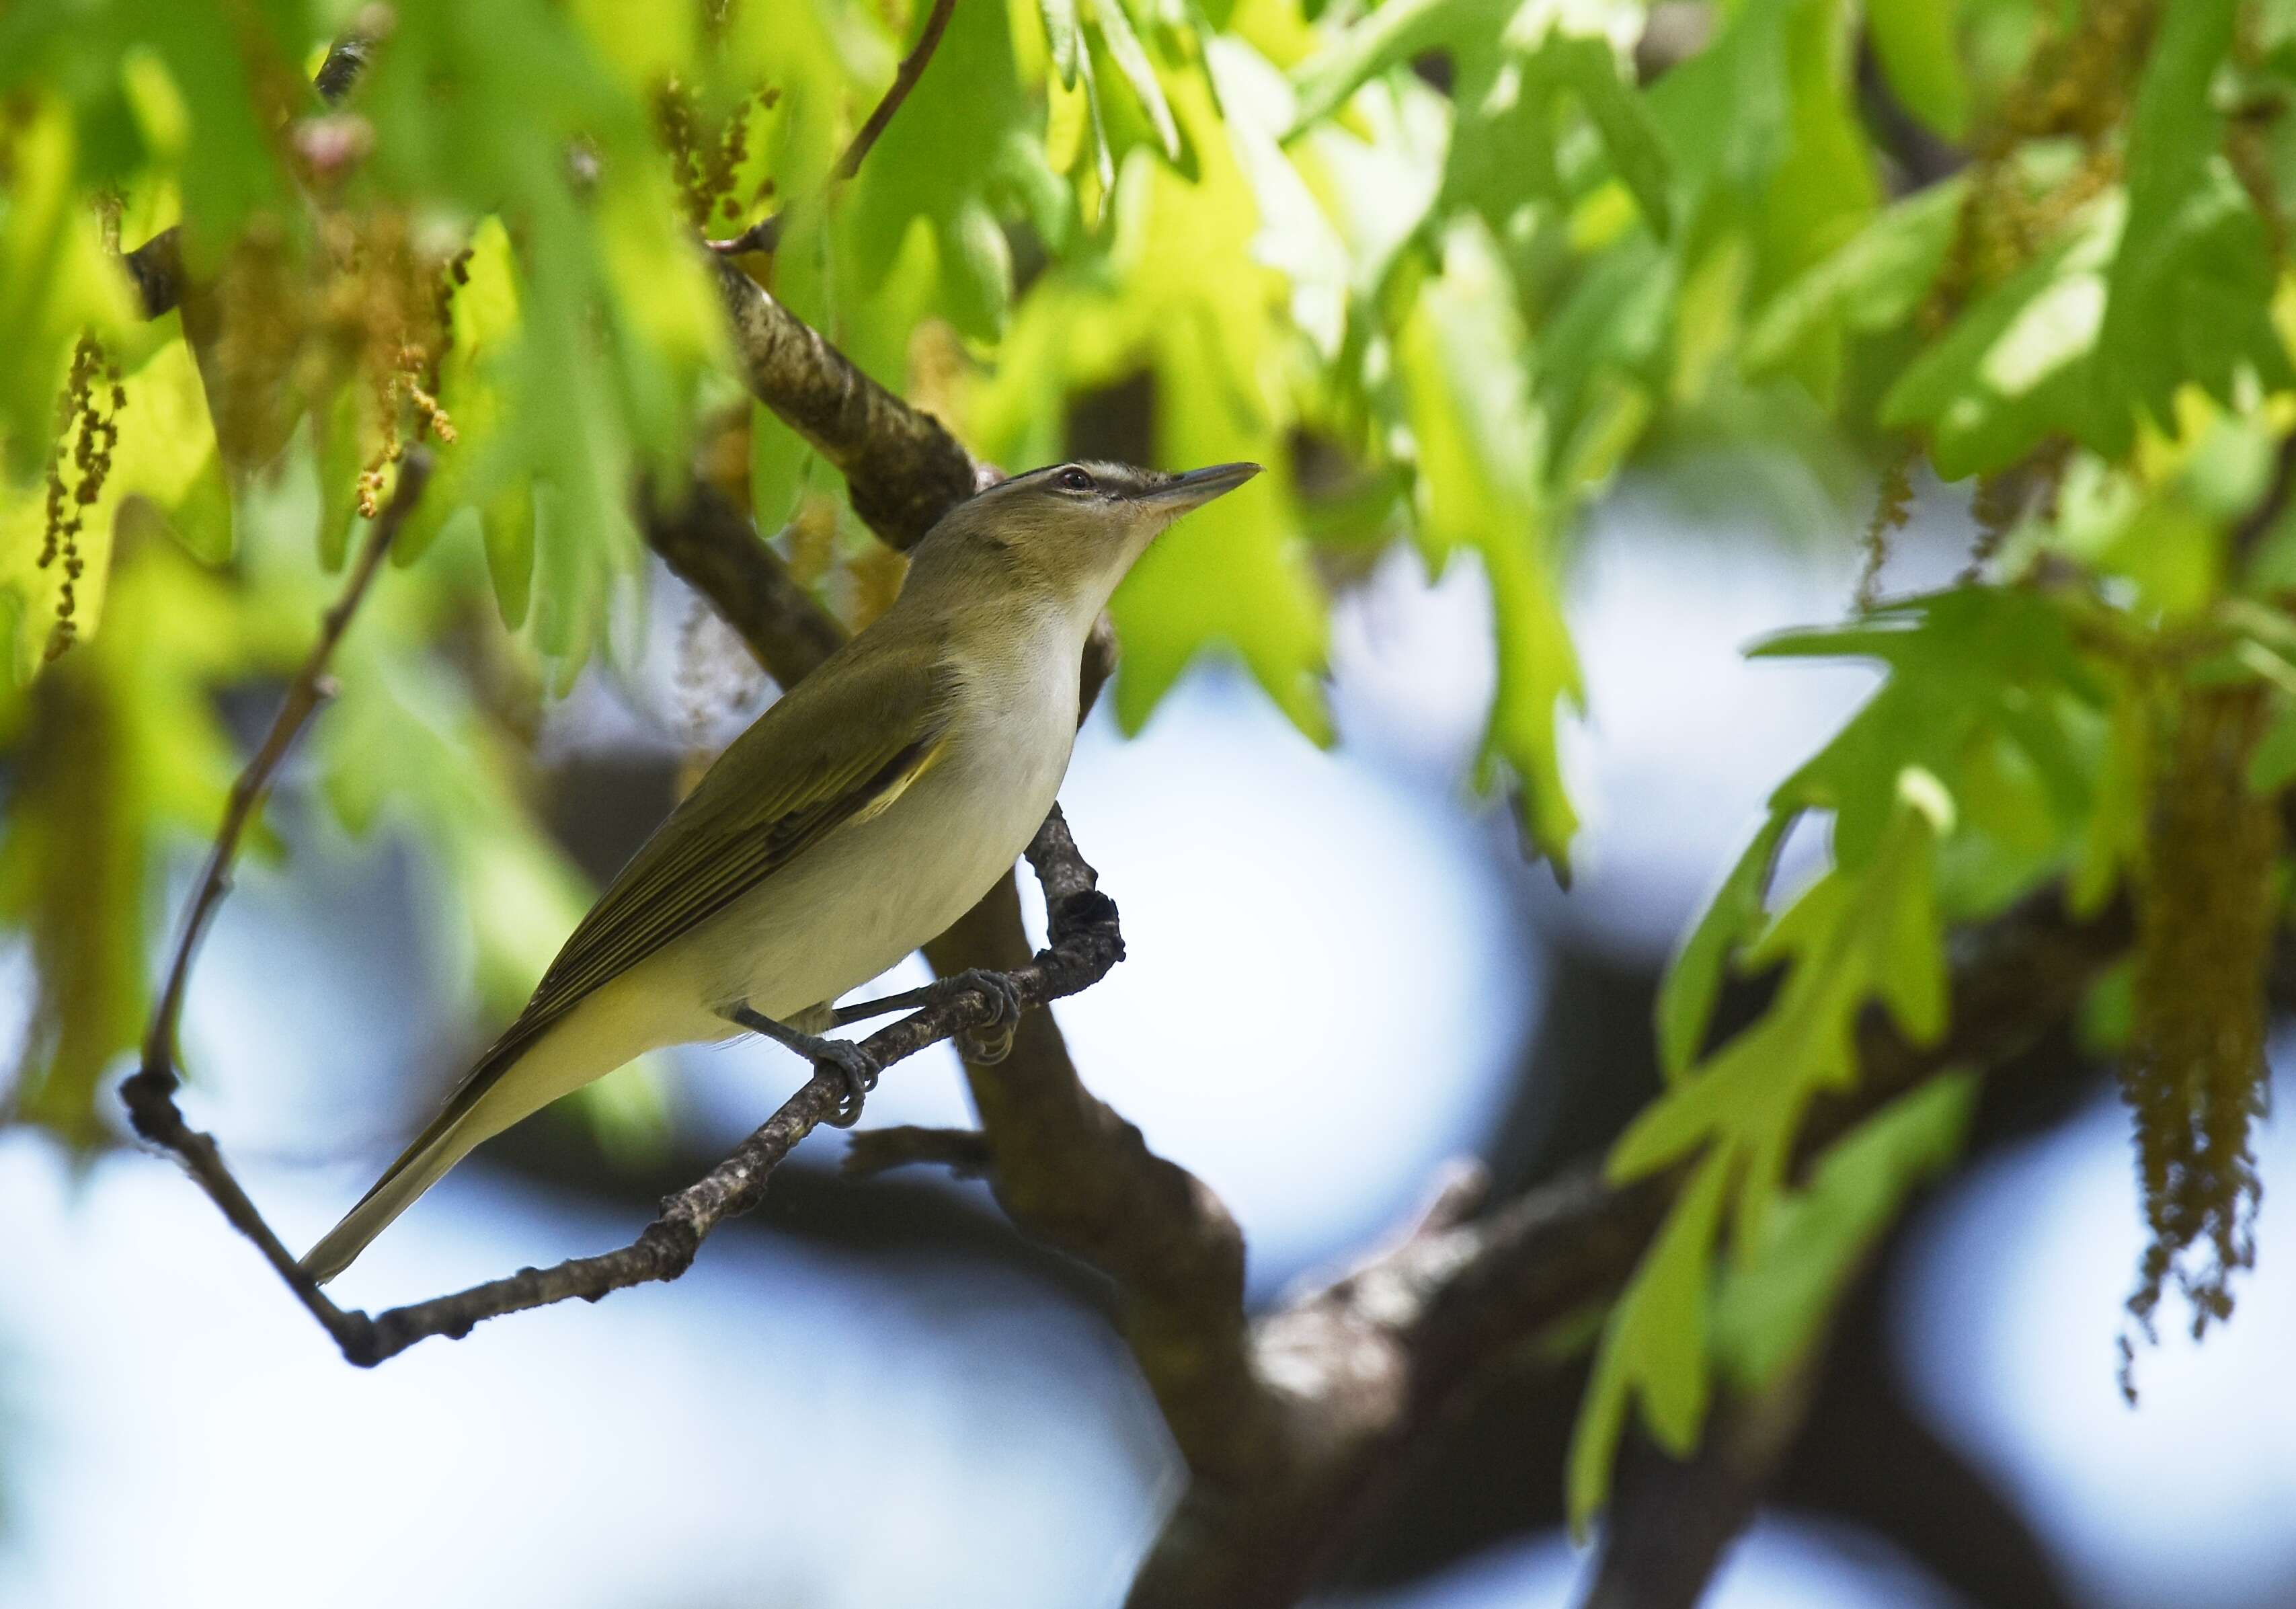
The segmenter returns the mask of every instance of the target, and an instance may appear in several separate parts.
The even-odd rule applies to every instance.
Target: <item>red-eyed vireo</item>
[[[320,1281],[338,1275],[390,1222],[476,1145],[554,1100],[654,1048],[758,1031],[845,1071],[856,1104],[876,1071],[853,1046],[814,1036],[862,1013],[833,1003],[947,929],[1007,872],[1048,813],[1070,758],[1085,643],[1115,587],[1155,536],[1178,517],[1248,480],[1259,466],[1235,463],[1176,475],[1102,463],[1070,463],[1003,480],[952,510],[917,544],[904,587],[893,606],[767,710],[724,754],[627,864],[569,939],[522,1013],[468,1074],[439,1115],[302,1263]],[[911,1005],[928,989],[872,1005]]]

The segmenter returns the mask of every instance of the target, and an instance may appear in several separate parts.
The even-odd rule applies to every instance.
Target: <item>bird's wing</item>
[[[478,1085],[594,989],[719,912],[842,825],[865,820],[885,809],[939,758],[947,738],[953,676],[930,644],[904,644],[850,659],[800,681],[735,742],[619,874],[570,937],[517,1021],[474,1070],[471,1083]]]

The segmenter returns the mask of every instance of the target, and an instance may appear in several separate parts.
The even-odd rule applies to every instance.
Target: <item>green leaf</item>
[[[64,387],[74,346],[85,331],[112,340],[132,322],[127,278],[103,250],[94,210],[81,207],[73,183],[77,156],[73,127],[63,108],[40,96],[6,135],[8,171],[0,190],[0,330],[6,331],[7,357],[0,365],[0,482],[28,482],[40,473],[53,439],[58,402]]]
[[[1042,161],[1042,145],[1034,138],[1037,115],[1017,76],[1005,5],[962,4],[955,9],[931,64],[881,137],[849,192],[846,250],[857,291],[876,293],[898,264],[913,222],[923,218],[937,247],[939,282],[923,312],[940,312],[969,337],[987,341],[1000,335],[1013,291],[1012,266],[991,199],[1004,168],[1016,161]],[[897,353],[906,332],[902,330],[883,332]]]
[[[236,759],[218,721],[210,687],[225,677],[278,671],[308,643],[309,615],[296,620],[294,645],[283,641],[281,602],[224,582],[168,544],[147,543],[122,560],[111,581],[110,628],[59,661],[29,689],[29,721],[11,751],[18,774],[0,829],[0,930],[26,937],[36,981],[12,1091],[14,1111],[82,1150],[102,1145],[112,1130],[95,1106],[104,1079],[139,1039],[149,1001],[146,960],[153,952],[158,874],[171,849],[209,838],[220,817]]]
[[[1714,1354],[1738,1390],[1751,1395],[1767,1388],[1808,1352],[1822,1333],[1843,1290],[1915,1189],[1949,1167],[1960,1150],[1977,1094],[1976,1079],[1967,1072],[1948,1072],[1896,1099],[1828,1149],[1812,1168],[1807,1187],[1786,1197],[1772,1218],[1767,1238],[1751,1262],[1727,1268],[1714,1301]]]
[[[1764,921],[1766,896],[1780,846],[1797,812],[1774,809],[1742,854],[1668,969],[1657,997],[1656,1019],[1661,1065],[1670,1081],[1687,1074],[1705,1040],[1730,957]]]
[[[1046,32],[1054,65],[1064,87],[1075,87],[1080,67],[1087,65],[1079,22],[1077,0],[1040,0],[1040,11]]]
[[[2165,11],[2129,120],[2127,225],[2113,264],[2098,354],[2103,381],[2120,394],[2115,399],[2167,426],[2177,387],[2193,382],[2230,406],[2241,377],[2251,373],[2268,388],[2286,388],[2296,380],[2270,312],[2277,275],[2268,230],[2223,154],[2226,121],[2210,97],[2213,79],[2234,46],[2235,0],[2187,0]],[[2115,437],[2091,439],[2110,454],[2120,442]]]
[[[1841,627],[1781,634],[1751,650],[1756,657],[1868,657],[1889,668],[1889,680],[1827,745],[1779,785],[1771,808],[1835,811],[1833,847],[1837,863],[1853,869],[1862,866],[1902,804],[1902,776],[1910,768],[1940,778],[1949,792],[1958,792],[1973,741],[1988,729],[2006,734],[2055,784],[2069,829],[2086,817],[2088,767],[2076,755],[2067,723],[2103,707],[2105,690],[2080,653],[2066,614],[2050,595],[2035,589],[1970,586],[1898,602]]]
[[[1607,39],[1550,29],[1527,46],[1506,39],[1497,52],[1463,69],[1457,91],[1459,124],[1449,148],[1444,199],[1474,208],[1495,231],[1505,231],[1516,210],[1536,198],[1567,205],[1586,185],[1567,185],[1554,153],[1569,138],[1558,127],[1558,109],[1566,99],[1583,108],[1615,175],[1632,196],[1654,235],[1664,239],[1672,224],[1669,157],[1641,99],[1623,80],[1618,56]]]
[[[1486,50],[1518,4],[1518,0],[1390,0],[1341,33],[1324,50],[1300,65],[1292,75],[1300,100],[1289,138],[1328,115],[1372,77],[1434,47],[1449,45],[1481,45]]]
[[[1881,198],[1874,160],[1857,111],[1848,50],[1842,48],[1843,0],[1796,0],[1784,23],[1784,42],[1789,103],[1788,137],[1775,169],[1765,176],[1751,218],[1760,252],[1757,291],[1767,291],[1822,259],[1855,234],[1873,214]]]
[[[1152,123],[1168,159],[1177,161],[1182,154],[1180,133],[1153,66],[1138,36],[1134,31],[1119,0],[1088,0],[1091,14],[1111,58]]]
[[[1710,1391],[1708,1349],[1709,1290],[1722,1198],[1729,1178],[1727,1159],[1718,1152],[1703,1162],[1677,1197],[1658,1235],[1611,1311],[1580,1407],[1569,1456],[1566,1503],[1573,1537],[1582,1540],[1606,1498],[1630,1399],[1639,1397],[1645,1423],[1660,1446],[1680,1458],[1694,1448]]]
[[[70,575],[65,554],[47,548],[45,498],[36,489],[17,493],[0,486],[0,595],[13,598],[20,622],[12,669],[17,680],[28,679],[63,641],[85,639],[94,633],[103,614],[116,536],[125,528],[171,537],[207,563],[221,563],[232,552],[231,504],[220,467],[200,376],[186,343],[177,339],[164,341],[139,368],[122,375],[110,467],[95,501],[79,507],[81,528],[75,543],[81,571],[76,579]],[[53,633],[68,584],[73,599],[69,635]],[[67,472],[67,484],[76,494],[80,480]]]
[[[805,484],[812,451],[804,439],[761,404],[751,405],[750,480],[754,520],[759,534],[770,538],[782,530],[795,515]]]
[[[2276,795],[2296,779],[2296,703],[2284,701],[2251,756],[2247,782],[2251,792],[2260,796]]]
[[[1569,36],[1554,32],[1533,60],[1546,59],[1559,79],[1579,95],[1602,139],[1615,171],[1634,196],[1653,234],[1664,240],[1671,231],[1670,162],[1653,121],[1624,75],[1624,65],[1604,38]]]
[[[1959,140],[1967,129],[1971,95],[1956,45],[1958,0],[1867,0],[1865,21],[1874,53],[1893,93],[1909,111],[1947,139]]]
[[[1434,566],[1462,546],[1480,553],[1492,589],[1499,677],[1480,769],[1487,785],[1501,765],[1522,782],[1521,807],[1534,841],[1566,879],[1577,818],[1563,783],[1556,745],[1557,703],[1584,698],[1577,663],[1559,604],[1553,554],[1558,533],[1540,479],[1546,451],[1542,423],[1532,409],[1520,359],[1523,336],[1506,269],[1480,224],[1456,223],[1445,239],[1443,274],[1426,282],[1396,341],[1396,360],[1417,456],[1415,505],[1418,540]]]
[[[1804,0],[1742,0],[1708,46],[1659,78],[1646,94],[1646,102],[1678,173],[1695,192],[1723,182],[1738,187],[1759,185],[1770,176],[1790,147],[1793,95],[1788,68],[1788,21]]]
[[[1837,867],[1822,877],[1778,917],[1749,954],[1750,966],[1787,962],[1787,975],[1770,1009],[1636,1117],[1608,1159],[1610,1177],[1624,1181],[1658,1171],[1705,1145],[1728,1159],[1739,1190],[1733,1218],[1742,1260],[1762,1244],[1808,1100],[1823,1090],[1849,1086],[1857,1078],[1856,1027],[1867,1001],[1880,1001],[1915,1044],[1931,1042],[1945,1028],[1944,937],[1933,891],[1938,844],[1950,825],[1951,805],[1934,778],[1910,768],[1898,778],[1898,808],[1870,861],[1854,873]]]
[[[1910,317],[1930,291],[1953,239],[1968,185],[1959,176],[1929,187],[1884,209],[1844,244],[1792,280],[1767,302],[1747,333],[1739,361],[1748,375],[1758,376],[1790,366],[1806,368],[1814,358],[1830,368],[1843,333],[1895,330]]]

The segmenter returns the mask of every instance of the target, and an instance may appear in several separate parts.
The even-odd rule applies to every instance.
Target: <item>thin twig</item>
[[[615,1252],[567,1261],[366,1318],[358,1312],[345,1317],[361,1334],[342,1347],[348,1359],[365,1367],[380,1363],[430,1336],[463,1337],[480,1321],[578,1297],[589,1301],[638,1284],[675,1279],[689,1267],[701,1242],[726,1219],[750,1211],[763,1200],[771,1172],[813,1129],[836,1114],[844,1098],[843,1074],[820,1070],[705,1178],[667,1199],[659,1216],[628,1245]],[[1123,945],[1113,903],[1095,892],[1086,901],[1057,898],[1055,885],[1091,879],[1056,809],[1031,847],[1062,862],[1046,878],[1049,944],[1029,962],[1007,973],[1025,1012],[1091,987],[1122,957]],[[994,1021],[998,1008],[981,990],[967,990],[900,1019],[861,1042],[881,1068]]]
[[[428,451],[417,447],[402,458],[393,497],[378,517],[340,595],[322,616],[320,636],[287,689],[270,730],[230,790],[226,812],[173,950],[169,968],[144,1041],[142,1063],[144,1078],[163,1080],[172,1093],[175,1039],[192,962],[208,923],[231,884],[231,869],[246,827],[257,813],[281,761],[316,710],[332,694],[326,669],[401,528],[426,487],[432,465]]]
[[[923,73],[950,20],[955,0],[936,0],[918,41],[898,66],[894,81],[831,171],[832,182],[850,181],[857,173],[864,160]]]
[[[827,187],[832,188],[856,177],[864,160],[924,72],[953,13],[955,0],[936,0],[917,43],[899,64],[892,84],[831,169]],[[706,242],[711,250],[728,256],[750,252],[770,253],[776,250],[787,214],[783,209],[728,240]]]
[[[247,825],[257,813],[279,765],[314,711],[329,694],[326,668],[400,529],[422,495],[431,470],[428,453],[416,447],[403,458],[393,498],[377,519],[340,596],[323,616],[319,638],[289,686],[273,726],[231,790],[222,824],[184,920],[145,1036],[140,1070],[123,1083],[121,1094],[137,1134],[178,1155],[233,1225],[254,1241],[321,1324],[341,1342],[351,1331],[350,1316],[344,1314],[297,1270],[294,1261],[229,1171],[212,1137],[189,1129],[173,1098],[179,1081],[175,1059],[176,1038],[192,963],[208,924],[231,884],[231,869]]]

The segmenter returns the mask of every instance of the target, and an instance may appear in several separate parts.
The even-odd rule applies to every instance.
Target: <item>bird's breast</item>
[[[946,743],[936,761],[880,814],[830,833],[696,935],[719,1005],[742,1000],[777,1018],[848,993],[886,970],[950,926],[1011,867],[1052,807],[1069,762],[1075,727],[1076,668],[1055,654],[1037,656],[1024,676],[973,674],[953,710]]]

